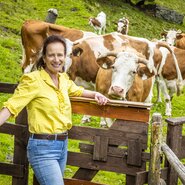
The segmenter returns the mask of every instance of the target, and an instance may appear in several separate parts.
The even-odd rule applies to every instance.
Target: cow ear
[[[179,39],[180,39],[184,36],[181,34],[177,34],[176,38]]]
[[[110,69],[114,62],[114,61],[107,57],[105,57],[97,59],[97,63],[101,68],[106,69]]]
[[[159,35],[166,37],[167,33],[165,32],[161,32],[161,34]]]
[[[75,56],[79,57],[83,52],[84,51],[80,48],[78,47],[74,49],[73,48],[72,55]]]
[[[154,74],[155,73],[150,73],[150,72],[147,66],[141,66],[139,65],[137,69],[137,73],[142,79],[145,78],[149,78],[153,76]]]

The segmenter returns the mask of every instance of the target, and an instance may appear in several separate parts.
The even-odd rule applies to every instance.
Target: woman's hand
[[[95,95],[95,97],[94,97],[98,104],[100,105],[104,105],[110,100],[102,94],[98,92],[96,92]]]

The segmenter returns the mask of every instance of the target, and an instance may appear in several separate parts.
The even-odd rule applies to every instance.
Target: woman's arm
[[[93,98],[99,103],[97,104],[104,105],[110,100],[102,94],[98,92],[94,91],[86,90],[84,90],[82,94],[82,97],[91,98]]]
[[[8,108],[3,108],[0,112],[0,127],[11,115],[11,113]]]

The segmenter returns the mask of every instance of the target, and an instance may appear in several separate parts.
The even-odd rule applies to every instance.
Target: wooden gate
[[[132,185],[136,184],[136,174],[146,170],[146,162],[149,161],[150,154],[145,152],[147,148],[149,119],[150,108],[151,104],[117,101],[110,101],[106,106],[98,106],[94,99],[78,98],[73,98],[71,98],[72,108],[73,113],[84,114],[103,117],[114,118],[115,120],[113,124],[110,128],[96,128],[81,126],[73,126],[69,133],[69,139],[73,139],[82,141],[79,145],[80,152],[75,152],[69,151],[67,164],[78,167],[77,171],[72,178],[77,179],[85,180],[90,182],[92,180],[99,170],[107,171],[126,174],[126,185]],[[15,136],[14,143],[14,153],[13,164],[0,163],[0,174],[4,174],[13,176],[12,183],[14,185],[24,185],[28,184],[28,162],[26,156],[26,148],[28,136],[27,125],[27,116],[25,108],[18,116],[15,122],[16,124],[7,123],[0,127],[0,133],[12,134]],[[7,93],[12,93],[17,84],[8,84],[0,83],[0,92]],[[37,181],[35,180],[33,184],[36,185]],[[82,143],[87,140],[90,144],[86,142]]]

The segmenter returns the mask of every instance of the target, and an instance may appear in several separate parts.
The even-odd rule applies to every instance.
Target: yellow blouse
[[[21,77],[20,82],[13,95],[8,101],[4,103],[4,107],[7,107],[11,113],[16,117],[20,111],[26,106],[28,114],[28,119],[29,129],[30,133],[47,133],[51,134],[64,132],[72,127],[72,121],[71,117],[72,117],[71,105],[70,101],[69,96],[81,96],[83,92],[84,88],[77,86],[74,82],[70,80],[66,73],[59,73],[59,89],[57,89],[49,75],[46,71],[42,69],[43,70],[32,72],[28,74],[25,74]]]

